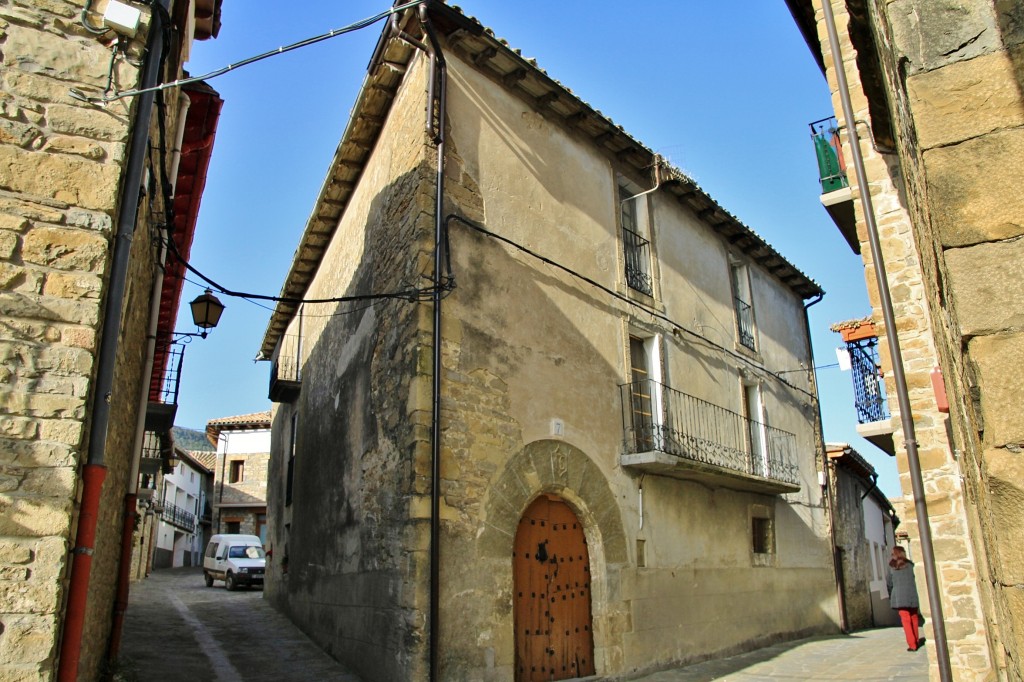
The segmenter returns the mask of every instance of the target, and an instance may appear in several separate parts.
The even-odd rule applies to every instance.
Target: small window
[[[244,481],[244,462],[240,460],[235,460],[230,463],[229,476],[229,483],[238,483]]]
[[[218,544],[211,542],[208,546],[206,553],[206,556],[211,558],[215,557],[217,552]]]
[[[293,494],[294,468],[297,449],[297,432],[299,424],[299,415],[296,411],[292,416],[290,428],[289,453],[286,475],[285,506],[291,505]]]
[[[230,520],[225,522],[225,534],[239,534],[240,530],[241,522],[237,520]]]
[[[772,554],[774,550],[774,539],[771,518],[752,517],[752,549],[755,554]]]

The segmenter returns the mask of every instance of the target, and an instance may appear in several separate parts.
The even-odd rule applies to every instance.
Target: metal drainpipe
[[[102,486],[107,470],[104,462],[112,392],[130,254],[145,160],[149,139],[149,129],[155,93],[149,92],[139,95],[119,199],[118,220],[97,361],[97,372],[93,389],[87,460],[82,472],[82,495],[75,541],[58,665],[58,682],[73,682],[77,678],[81,649]],[[159,83],[163,46],[163,32],[155,22],[150,27],[140,89],[152,87]],[[167,10],[170,0],[157,0],[161,8]]]
[[[130,586],[130,574],[135,522],[138,515],[137,504],[138,482],[142,451],[145,435],[145,424],[154,362],[164,278],[168,249],[165,241],[159,247],[149,307],[150,313],[140,390],[140,398],[131,466],[125,498],[119,571],[112,626],[107,655],[109,660],[116,660],[119,651]],[[177,175],[186,125],[187,114],[192,100],[185,92],[178,92],[178,115],[169,175],[172,183],[171,196],[175,196]],[[164,239],[172,239],[169,226],[162,230]]]
[[[921,544],[921,550],[931,612],[937,662],[941,681],[948,682],[952,680],[938,577],[936,572],[932,539],[913,419],[895,319],[865,167],[860,148],[860,140],[856,125],[848,125],[847,129],[866,225],[892,364],[894,382],[898,401]],[[845,121],[855,121],[831,0],[823,0],[822,4],[827,32],[837,78],[838,91]]]

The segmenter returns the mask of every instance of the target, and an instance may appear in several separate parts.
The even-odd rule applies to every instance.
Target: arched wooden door
[[[555,496],[541,496],[530,505],[520,520],[514,543],[513,572],[514,586],[514,616],[517,682],[528,682],[569,679],[594,674],[591,605],[591,578],[586,541],[582,525],[567,504]]]

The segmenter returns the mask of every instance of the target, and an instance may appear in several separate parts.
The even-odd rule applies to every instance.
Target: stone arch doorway
[[[515,680],[521,682],[576,678],[594,674],[590,560],[583,525],[566,502],[556,495],[544,494],[535,499],[522,515],[515,535],[513,553],[513,582],[515,658]]]

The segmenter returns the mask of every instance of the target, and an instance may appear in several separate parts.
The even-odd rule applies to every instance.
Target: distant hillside
[[[172,431],[173,437],[177,446],[187,451],[206,451],[213,452],[214,448],[206,438],[205,432],[178,426],[173,426]]]

